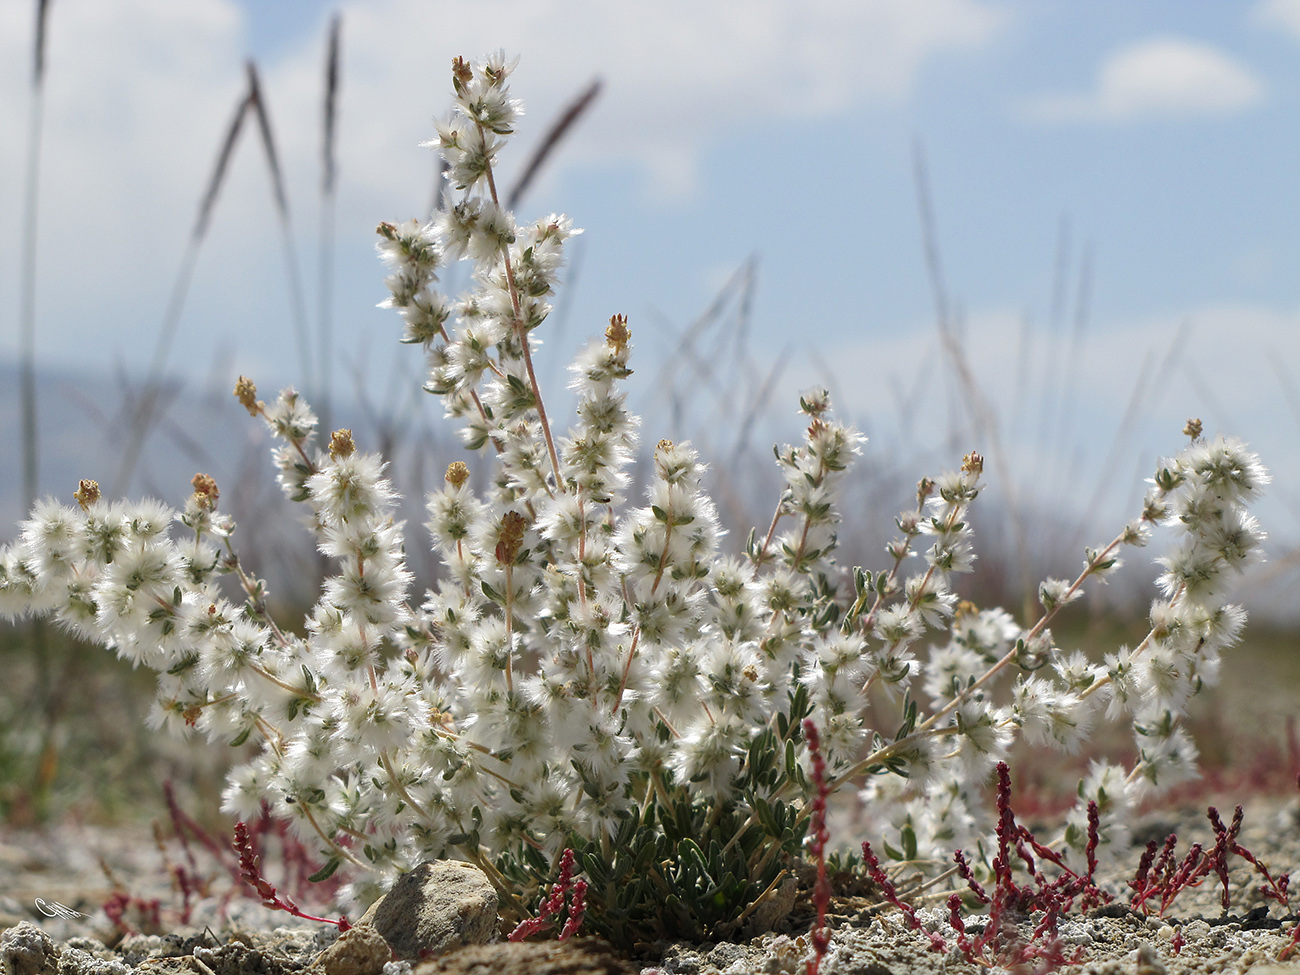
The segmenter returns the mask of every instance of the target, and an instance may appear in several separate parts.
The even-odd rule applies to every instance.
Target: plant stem
[[[557,453],[539,385],[536,378],[526,326],[522,319],[522,308],[507,245],[502,247],[502,256],[515,322],[515,327],[520,343],[529,382],[555,476],[556,490],[564,494],[565,488]],[[490,161],[485,167],[487,181],[493,204],[500,207],[492,166]],[[482,125],[477,123],[481,140],[485,137]]]

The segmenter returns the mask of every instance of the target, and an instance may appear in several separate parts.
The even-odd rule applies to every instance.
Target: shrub
[[[1096,761],[1081,786],[1069,841],[1077,850],[1116,843],[1132,802],[1196,773],[1196,752],[1179,719],[1238,636],[1245,614],[1225,600],[1230,581],[1258,554],[1262,536],[1246,509],[1268,477],[1238,440],[1204,438],[1193,420],[1184,452],[1159,464],[1141,513],[1106,546],[1088,550],[1079,576],[1040,585],[1041,617],[1022,626],[1004,611],[958,602],[953,579],[974,567],[970,507],[980,492],[983,458],[971,452],[956,470],[921,482],[882,569],[845,571],[836,564],[836,489],[864,439],[835,418],[824,390],[802,396],[803,442],[775,450],[785,484],[769,526],[728,555],[691,445],[659,440],[646,499],[637,505],[624,497],[639,424],[624,406],[632,332],[619,314],[571,367],[577,419],[565,435],[556,435],[532,366],[533,332],[545,324],[571,223],[556,215],[522,226],[498,204],[493,167],[520,110],[505,84],[514,65],[499,55],[453,66],[455,113],[436,132],[454,192],[433,222],[379,225],[391,305],[430,361],[427,387],[491,471],[487,492],[476,497],[464,461],[448,465],[445,486],[427,497],[428,529],[446,570],[436,588],[414,599],[394,497],[379,456],[359,451],[347,429],[318,442],[316,416],[291,388],[268,406],[242,377],[235,395],[274,432],[279,482],[336,568],[299,632],[280,627],[266,612],[265,585],[240,562],[214,480],[201,474],[179,515],[157,502],[110,501],[83,480],[74,507],[42,500],[0,557],[0,607],[9,617],[40,613],[160,674],[151,726],[261,750],[229,776],[225,809],[250,818],[264,800],[335,868],[347,864],[358,901],[423,859],[457,855],[483,867],[520,920],[540,898],[563,849],[586,878],[587,924],[624,944],[664,936],[716,937],[734,932],[778,886],[802,846],[811,815],[803,720],[820,730],[819,795],[857,782],[908,860],[970,846],[982,830],[981,788],[1014,739],[1078,752],[1097,718],[1132,721],[1139,757],[1131,770]],[[1049,625],[1090,579],[1102,580],[1161,523],[1174,529],[1146,639],[1095,663],[1055,645]],[[443,263],[457,258],[473,262],[473,291],[454,302],[432,290]]]

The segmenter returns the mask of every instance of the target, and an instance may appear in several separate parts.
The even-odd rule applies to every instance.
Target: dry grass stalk
[[[300,363],[304,384],[314,396],[318,389],[313,372],[302,281],[294,245],[290,210],[282,168],[279,159],[265,98],[262,94],[259,77],[255,63],[249,60],[247,67],[251,108],[257,118],[259,134],[272,181],[290,289],[290,306],[299,347]]]
[[[162,375],[177,332],[200,249],[206,237],[214,209],[245,119],[254,102],[254,92],[250,87],[241,96],[218,150],[215,162],[197,211],[196,217],[171,289],[147,377],[135,408],[130,411],[129,436],[110,492],[111,496],[120,495],[128,489],[142,450],[155,419],[161,388]]]
[[[594,101],[602,87],[601,79],[594,79],[567,107],[552,124],[525,166],[523,172],[507,196],[506,208],[514,211],[537,174],[559,144]]]
[[[337,179],[337,116],[340,70],[342,17],[337,13],[331,21],[327,45],[322,122],[319,259],[318,270],[318,315],[320,386],[317,397],[323,429],[331,429],[330,392],[332,388],[333,330],[332,308],[334,277],[334,231]]]

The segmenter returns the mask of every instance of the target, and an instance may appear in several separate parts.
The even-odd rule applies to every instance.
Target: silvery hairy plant
[[[453,855],[481,865],[520,918],[538,898],[562,850],[572,848],[588,882],[589,922],[617,941],[736,932],[784,883],[809,826],[805,718],[819,730],[828,788],[852,787],[910,859],[946,856],[991,828],[981,797],[992,770],[1018,736],[1032,745],[1078,752],[1098,720],[1131,722],[1139,755],[1132,768],[1094,761],[1066,838],[1081,846],[1089,801],[1100,809],[1102,845],[1121,839],[1131,804],[1196,772],[1196,752],[1179,719],[1239,635],[1245,614],[1226,600],[1230,582],[1259,554],[1262,534],[1246,509],[1268,479],[1258,460],[1235,439],[1206,439],[1192,421],[1185,450],[1159,464],[1140,514],[1109,544],[1089,551],[1078,577],[1040,585],[1041,616],[1022,625],[1005,612],[958,601],[954,580],[974,565],[970,508],[981,488],[982,457],[972,452],[956,470],[921,482],[879,569],[846,571],[836,564],[836,489],[864,439],[835,418],[824,390],[802,396],[803,440],[775,451],[785,482],[770,524],[727,553],[714,506],[701,487],[702,462],[688,443],[657,442],[645,498],[626,498],[639,427],[625,406],[632,331],[618,314],[571,366],[577,413],[565,434],[553,428],[531,360],[573,227],[560,215],[522,225],[498,203],[494,166],[521,110],[506,86],[514,64],[498,54],[475,64],[453,62],[454,114],[436,128],[452,191],[433,221],[378,226],[391,306],[428,360],[428,384],[486,474],[487,490],[475,494],[468,465],[456,459],[427,501],[427,527],[445,571],[432,591],[413,594],[395,496],[378,455],[362,452],[346,429],[319,439],[315,414],[291,388],[268,406],[242,377],[235,395],[273,431],[279,485],[301,507],[333,572],[299,630],[280,628],[267,610],[265,586],[239,559],[215,481],[199,474],[185,509],[105,499],[85,480],[73,506],[42,500],[0,557],[0,610],[10,618],[48,614],[69,630],[159,672],[150,725],[254,750],[228,777],[225,810],[249,818],[265,803],[319,850],[328,871],[343,865],[359,902],[422,860]],[[1090,579],[1103,579],[1160,524],[1173,528],[1146,639],[1095,662],[1056,645],[1049,625]],[[433,289],[443,265],[460,258],[474,267],[470,292],[453,301]]]

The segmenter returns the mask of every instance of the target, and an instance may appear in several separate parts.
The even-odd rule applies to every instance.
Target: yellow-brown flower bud
[[[445,480],[453,488],[458,488],[468,480],[470,473],[466,464],[461,461],[455,461],[448,465],[445,475]]]
[[[513,564],[521,546],[527,524],[523,516],[515,511],[510,511],[505,514],[495,550],[495,558],[500,565],[509,565]]]
[[[203,473],[196,473],[191,481],[194,492],[193,499],[198,507],[208,510],[216,510],[219,494],[218,486],[214,478]]]
[[[355,452],[355,446],[350,429],[339,429],[332,433],[329,446],[329,452],[332,459],[349,456]]]
[[[933,492],[935,487],[935,483],[932,478],[924,477],[918,482],[917,489],[917,507],[920,509]]]
[[[627,344],[630,339],[630,331],[627,326],[627,319],[625,315],[618,314],[610,317],[610,323],[605,332],[606,342],[618,353],[623,353],[626,349]]]
[[[256,398],[257,390],[253,381],[241,375],[238,379],[234,389],[234,395],[244,408],[253,416],[257,416],[264,406]]]
[[[79,483],[79,487],[73,496],[83,510],[88,510],[90,506],[100,499],[100,488],[96,480],[82,479]]]
[[[463,57],[457,55],[452,62],[452,69],[453,85],[458,93],[462,93],[473,79],[473,73],[471,67]]]

